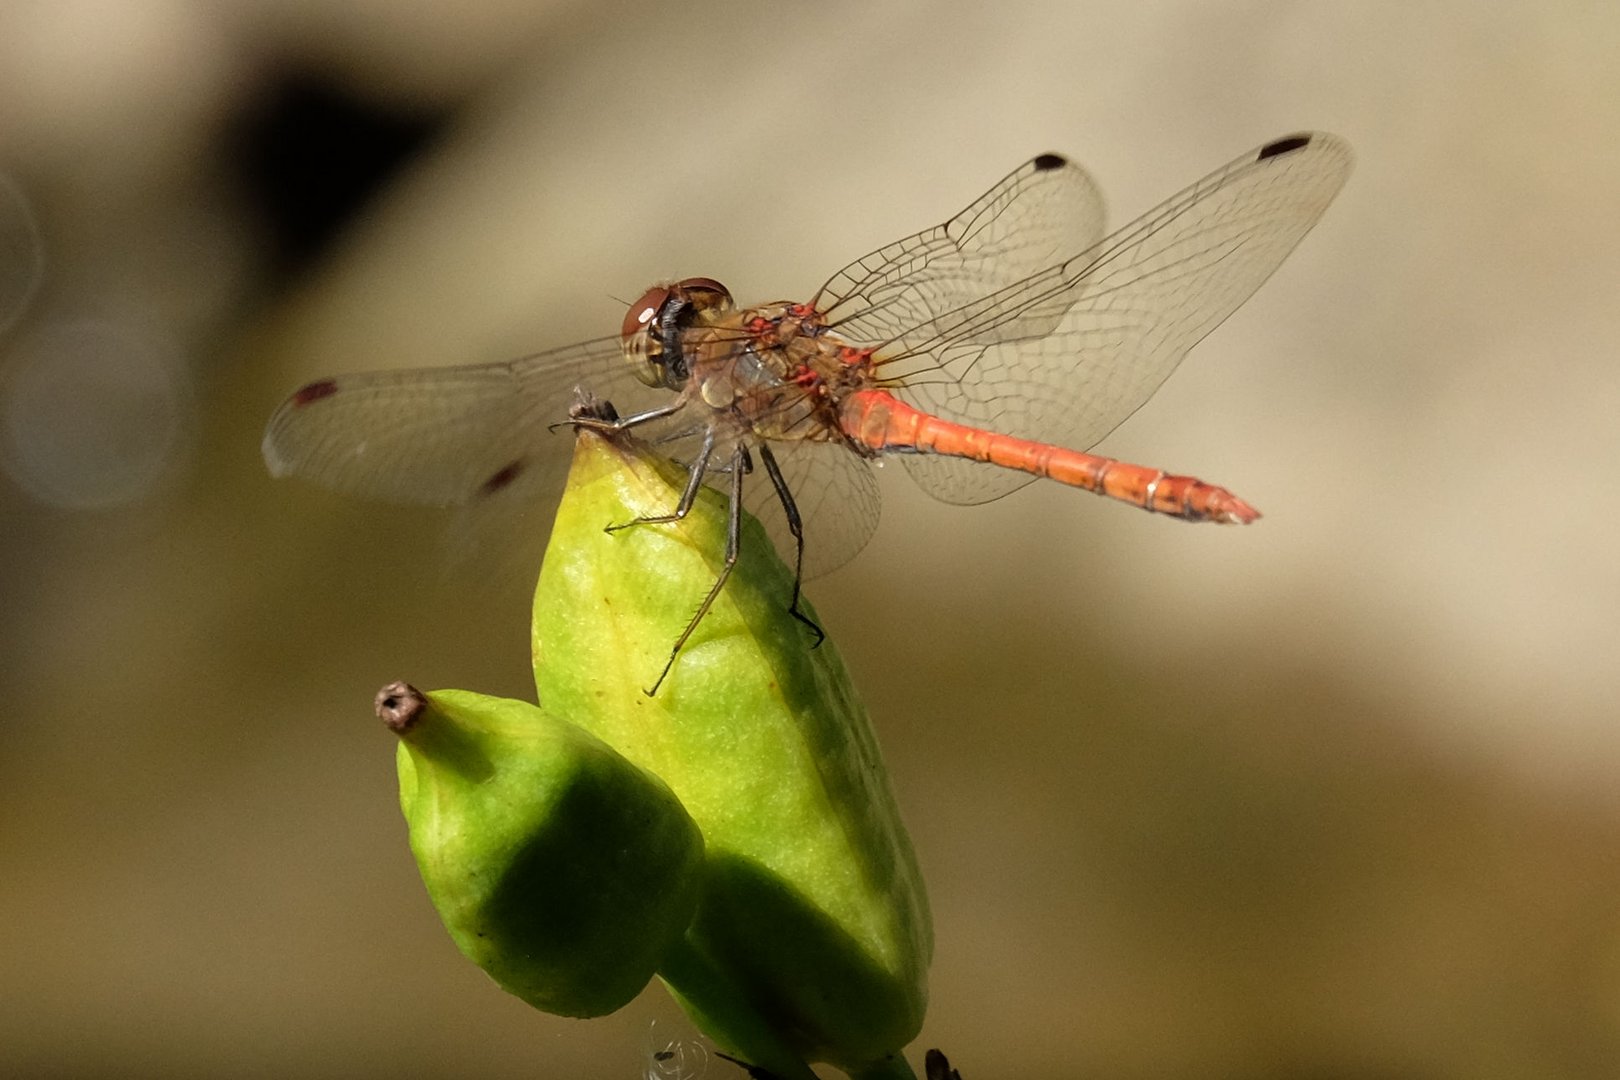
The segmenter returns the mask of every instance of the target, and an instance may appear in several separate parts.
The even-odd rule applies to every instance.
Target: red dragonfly
[[[1058,154],[1037,155],[947,222],[885,246],[839,270],[808,300],[738,308],[724,285],[704,277],[655,286],[630,307],[619,334],[499,364],[354,374],[319,380],[295,392],[271,418],[262,448],[271,473],[300,475],[340,491],[405,503],[449,505],[483,502],[515,487],[554,481],[568,455],[551,429],[567,423],[637,433],[686,466],[690,481],[669,514],[627,525],[678,520],[688,512],[705,480],[729,491],[733,515],[723,571],[676,645],[659,683],[722,587],[736,558],[741,507],[759,515],[797,569],[791,612],[820,634],[799,609],[799,582],[845,563],[871,536],[879,513],[872,463],[897,453],[926,492],[949,503],[987,502],[1042,477],[1190,521],[1249,524],[1260,514],[1232,492],[1201,480],[1065,448],[1093,446],[1148,400],[1191,348],[1255,292],[1315,223],[1346,180],[1352,155],[1341,138],[1315,132],[1278,138],[1215,171],[1115,233],[1104,236],[1101,194],[1087,172]],[[615,407],[597,414],[570,413],[580,388]],[[770,483],[743,485],[757,457]]]

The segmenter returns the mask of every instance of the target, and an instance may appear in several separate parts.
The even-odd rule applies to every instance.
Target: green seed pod
[[[922,881],[864,710],[831,641],[820,644],[787,610],[793,579],[757,522],[745,518],[738,564],[723,591],[680,652],[656,696],[645,694],[723,563],[727,513],[724,498],[706,488],[685,520],[604,532],[604,527],[670,512],[682,478],[663,465],[589,432],[582,432],[536,593],[532,639],[539,699],[668,782],[705,834],[706,868],[703,902],[685,942],[659,970],[701,1028],[729,1051],[780,1076],[808,1076],[807,1062],[828,1062],[862,1077],[912,1075],[898,1052],[915,1036],[923,1019],[932,936]]]
[[[424,695],[402,682],[378,693],[377,713],[401,738],[397,759],[402,809],[408,823],[412,849],[431,899],[458,947],[507,991],[550,1013],[581,1018],[615,1011],[638,994],[687,927],[697,903],[703,852],[701,833],[668,787],[590,734],[528,703],[449,689]]]

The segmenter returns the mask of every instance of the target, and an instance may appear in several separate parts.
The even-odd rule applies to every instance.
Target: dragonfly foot
[[[798,609],[796,603],[789,608],[789,614],[796,620],[804,626],[816,637],[812,645],[812,649],[818,648],[826,639],[825,631],[814,621]]]

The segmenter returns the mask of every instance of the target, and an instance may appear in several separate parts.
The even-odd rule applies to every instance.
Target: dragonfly
[[[570,425],[634,435],[684,466],[688,480],[667,514],[609,526],[613,529],[681,520],[707,482],[729,496],[730,526],[717,581],[675,643],[653,694],[724,586],[738,556],[742,510],[758,516],[796,571],[789,611],[821,639],[821,630],[799,609],[802,582],[841,566],[871,538],[880,503],[872,466],[895,455],[926,493],[951,504],[983,504],[1042,477],[1185,521],[1248,524],[1260,513],[1224,486],[1087,452],[1152,397],[1190,350],[1257,290],[1318,220],[1347,179],[1352,157],[1346,141],[1322,132],[1276,138],[1211,173],[1112,234],[1105,231],[1102,195],[1089,173],[1059,153],[1043,153],[1026,162],[949,220],[874,250],[833,274],[809,299],[739,306],[722,283],[700,276],[654,285],[630,306],[616,334],[502,363],[347,374],[313,381],[292,394],[270,419],[261,449],[272,475],[296,475],[341,492],[407,504],[476,506],[516,489],[556,488],[569,454],[553,429]],[[569,409],[582,389],[608,408]],[[745,483],[758,466],[769,482]]]

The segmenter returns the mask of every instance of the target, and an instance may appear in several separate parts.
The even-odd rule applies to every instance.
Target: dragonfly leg
[[[644,694],[649,697],[654,696],[669,673],[678,655],[718,596],[734,567],[739,553],[743,477],[747,471],[747,449],[739,445],[733,452],[730,465],[731,480],[730,503],[723,565],[712,587],[673,646],[668,660],[652,687],[645,689]],[[712,433],[706,440],[698,464],[702,464],[712,447]],[[693,475],[701,480],[701,471],[695,468]]]
[[[714,448],[715,434],[711,428],[705,431],[702,442],[689,468],[687,483],[674,511],[670,514],[642,517],[620,524],[609,524],[604,530],[610,533],[638,525],[671,523],[685,518],[695,503]]]
[[[825,631],[800,610],[804,542],[801,518],[795,501],[769,446],[762,442],[759,446],[760,455],[779,501],[782,506],[789,529],[795,541],[795,560],[792,596],[788,612],[815,635],[816,641],[812,647],[818,647],[825,639]]]
[[[610,401],[591,402],[588,407],[576,407],[572,409],[568,420],[548,425],[549,430],[554,431],[564,427],[585,428],[609,434],[617,434],[642,424],[672,415],[684,407],[684,401],[678,398],[669,404],[626,417],[621,417],[616,414]]]

